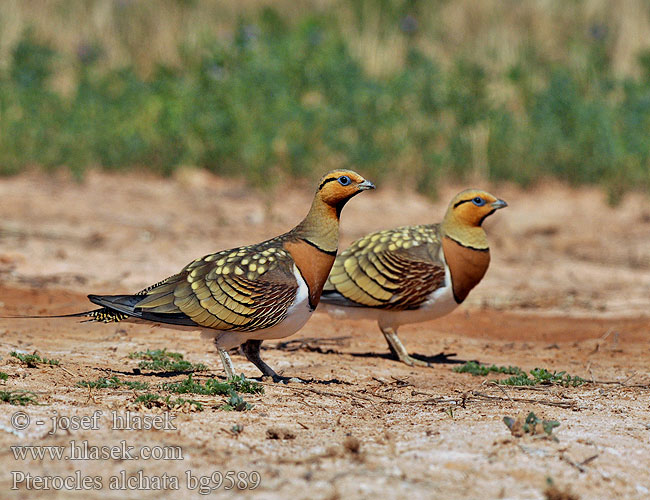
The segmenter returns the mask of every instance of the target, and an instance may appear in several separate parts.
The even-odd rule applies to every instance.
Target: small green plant
[[[533,435],[539,435],[544,434],[548,437],[554,437],[552,434],[555,428],[560,426],[560,422],[553,420],[543,420],[538,417],[531,411],[524,420],[522,417],[513,418],[507,416],[502,419],[506,425],[514,436],[520,437],[526,434]]]
[[[134,402],[137,404],[141,404],[147,408],[151,408],[156,405],[154,404],[161,399],[160,395],[152,393],[145,393],[137,396]]]
[[[175,393],[184,394],[188,393],[206,395],[227,395],[229,398],[226,404],[220,408],[226,410],[244,411],[253,407],[246,402],[238,392],[257,394],[263,394],[264,390],[263,386],[256,382],[247,379],[242,375],[234,377],[224,382],[214,379],[209,379],[202,383],[194,379],[191,373],[187,379],[179,382],[165,383],[161,385],[161,389]]]
[[[263,386],[257,382],[246,379],[243,375],[233,377],[232,379],[222,382],[216,379],[208,379],[203,383],[194,380],[191,373],[187,379],[180,382],[164,383],[160,388],[171,392],[183,394],[188,393],[208,395],[228,395],[231,391],[235,391],[254,394],[263,394],[264,390]]]
[[[520,368],[515,366],[510,366],[482,365],[474,361],[470,361],[459,367],[454,367],[453,371],[460,373],[469,373],[475,376],[484,376],[490,373],[499,373],[511,375],[511,377],[501,380],[493,380],[496,384],[515,386],[554,385],[559,385],[577,387],[587,382],[579,376],[570,376],[563,371],[559,372],[551,372],[543,368],[536,368],[527,373]]]
[[[236,391],[244,393],[257,394],[264,394],[264,387],[260,384],[252,380],[248,379],[242,374],[234,376],[226,382],[233,387]]]
[[[495,382],[502,385],[520,386],[531,385],[529,386],[540,385],[561,385],[567,387],[577,387],[587,382],[579,376],[569,376],[565,371],[557,372],[551,372],[543,368],[536,368],[530,371],[530,377],[524,373],[520,375],[515,376],[502,380],[495,380]]]
[[[149,388],[149,384],[147,382],[133,381],[122,381],[115,376],[109,377],[111,378],[102,377],[94,381],[81,381],[76,384],[79,387],[97,389],[109,388],[114,389],[124,387],[135,390],[145,390]]]
[[[229,395],[229,399],[225,405],[221,406],[221,409],[227,411],[246,411],[252,409],[253,405],[252,405],[244,400],[241,395],[232,390],[231,390]]]
[[[29,354],[13,351],[10,352],[10,356],[14,357],[29,367],[35,367],[40,364],[45,364],[55,366],[59,365],[61,361],[54,359],[50,359],[42,357],[37,354]]]
[[[8,374],[0,371],[0,380],[5,381],[8,379]]]
[[[231,427],[229,431],[234,437],[238,437],[244,430],[244,425],[240,424],[236,424]]]
[[[135,359],[140,359],[138,366],[141,370],[160,372],[176,372],[180,373],[187,372],[192,372],[207,371],[207,366],[201,363],[192,363],[183,359],[183,355],[180,353],[167,351],[166,349],[157,349],[130,353],[128,358]]]
[[[524,373],[519,367],[513,366],[499,366],[493,365],[489,366],[480,364],[474,361],[469,361],[464,364],[453,368],[453,371],[460,373],[469,373],[475,376],[484,376],[490,373],[500,373],[512,375],[519,375]]]
[[[202,411],[203,407],[202,403],[192,399],[179,398],[173,399],[169,395],[165,397],[152,393],[146,393],[137,397],[134,401],[135,404],[140,404],[150,409],[154,407],[159,407],[171,410],[178,409],[187,405],[191,410]]]
[[[579,496],[573,493],[570,488],[566,486],[562,487],[558,485],[554,482],[552,477],[548,476],[546,478],[546,488],[544,491],[544,500],[579,500]]]
[[[178,398],[174,400],[171,399],[171,396],[167,396],[165,399],[165,403],[171,408],[173,409],[182,407],[186,405],[193,407],[197,411],[203,411],[203,404],[198,401],[192,399]]]
[[[8,403],[13,405],[17,405],[24,406],[30,404],[37,404],[37,400],[36,396],[33,392],[29,391],[19,390],[15,390],[11,391],[0,391],[0,401]]]

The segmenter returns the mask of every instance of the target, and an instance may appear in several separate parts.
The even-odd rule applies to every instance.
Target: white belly
[[[321,303],[318,310],[323,310],[333,317],[341,319],[373,319],[378,321],[380,327],[391,327],[396,328],[401,325],[432,320],[448,314],[458,306],[453,294],[449,269],[446,269],[444,286],[432,292],[417,310],[394,311],[367,307],[347,307]]]
[[[209,338],[214,339],[217,347],[227,350],[238,346],[250,339],[257,339],[261,340],[285,338],[291,335],[301,329],[310,317],[312,312],[309,302],[309,290],[307,285],[294,263],[294,275],[299,286],[293,304],[288,308],[285,319],[272,327],[249,332],[245,332],[214,330],[203,330],[201,334],[202,338]]]

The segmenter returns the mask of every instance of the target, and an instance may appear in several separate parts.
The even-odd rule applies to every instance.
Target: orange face
[[[498,209],[506,207],[507,203],[500,199],[485,191],[473,189],[468,189],[456,195],[450,204],[449,210],[453,212],[453,217],[458,221],[469,226],[481,226],[486,217],[492,214]]]
[[[332,171],[325,175],[321,180],[319,184],[318,191],[321,199],[327,204],[333,207],[339,207],[352,197],[362,191],[376,188],[373,184],[365,179],[354,171],[341,169]]]

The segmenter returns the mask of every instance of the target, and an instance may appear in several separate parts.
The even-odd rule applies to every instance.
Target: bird
[[[449,313],[462,303],[474,287],[481,281],[489,266],[490,255],[486,231],[482,228],[483,221],[497,210],[507,206],[506,202],[483,190],[466,189],[452,198],[441,223],[406,226],[374,232],[355,241],[337,256],[323,290],[320,307],[333,317],[354,319],[361,318],[375,319],[387,342],[392,355],[405,364],[412,366],[430,366],[428,362],[411,357],[397,335],[398,328],[402,325],[432,320]]]
[[[202,337],[213,338],[228,379],[235,377],[234,366],[227,351],[241,345],[246,358],[257,366],[264,376],[270,376],[275,381],[285,380],[260,358],[259,350],[263,340],[287,337],[302,328],[318,305],[320,296],[338,249],[340,213],[347,201],[363,191],[375,188],[374,184],[352,170],[339,169],[331,171],[321,178],[309,212],[299,224],[288,232],[260,243],[219,251],[196,259],[176,273],[134,294],[120,295],[88,295],[89,300],[101,308],[62,316],[86,317],[88,321],[109,323],[127,320],[154,323],[181,329],[201,330]]]

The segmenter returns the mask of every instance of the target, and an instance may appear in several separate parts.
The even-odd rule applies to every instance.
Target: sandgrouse
[[[167,324],[180,328],[200,329],[203,335],[214,339],[228,378],[234,377],[234,369],[227,350],[243,344],[243,352],[265,375],[277,380],[283,379],[259,357],[261,340],[287,337],[300,329],[307,321],[318,304],[323,287],[335,258],[338,245],[340,212],[347,201],[364,190],[374,189],[374,185],[355,172],[347,170],[334,170],[325,175],[320,182],[309,212],[302,222],[289,232],[260,243],[217,252],[194,260],[179,272],[133,295],[115,295],[111,296],[89,295],[89,299],[102,308],[69,316],[88,316],[90,321],[113,322],[127,319]]]
[[[453,198],[441,223],[427,225],[407,226],[372,233],[356,241],[336,258],[321,298],[321,307],[335,317],[376,319],[393,355],[408,365],[429,366],[426,362],[410,357],[397,335],[398,326],[406,324],[426,321],[445,315],[461,304],[486,273],[490,259],[487,237],[482,225],[483,221],[498,209],[506,207],[507,203],[484,191],[469,189],[460,193]]]

